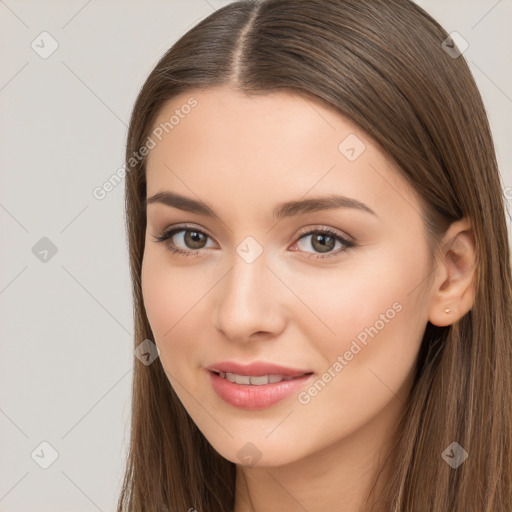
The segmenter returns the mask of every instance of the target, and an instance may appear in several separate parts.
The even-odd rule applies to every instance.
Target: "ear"
[[[475,294],[475,285],[474,281],[475,269],[475,242],[471,224],[467,218],[453,223],[444,235],[442,242],[442,251],[436,261],[436,277],[431,289],[431,299],[429,313],[429,321],[436,326],[448,326],[463,317],[473,306]],[[448,308],[449,312],[444,311]]]

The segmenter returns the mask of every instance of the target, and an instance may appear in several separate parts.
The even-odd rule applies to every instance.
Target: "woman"
[[[128,134],[126,208],[135,309],[135,346],[159,347],[135,365],[130,451],[118,511],[361,511],[510,512],[512,506],[511,280],[504,203],[493,143],[483,103],[467,65],[444,29],[418,6],[408,0],[270,0],[233,2],[204,19],[172,46],[148,77],[135,104]]]

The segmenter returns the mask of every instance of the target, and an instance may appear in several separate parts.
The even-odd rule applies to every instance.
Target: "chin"
[[[248,437],[238,440],[235,438],[220,444],[210,443],[213,447],[221,456],[237,465],[245,467],[275,467],[293,463],[304,455],[298,452],[290,442],[290,446],[283,446],[283,444],[273,442],[263,437],[261,441],[254,438],[251,441]]]

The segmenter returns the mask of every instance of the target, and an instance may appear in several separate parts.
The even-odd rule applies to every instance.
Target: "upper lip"
[[[313,373],[309,370],[304,370],[278,365],[272,363],[257,361],[246,365],[230,361],[226,361],[213,364],[205,368],[210,371],[217,372],[222,372],[233,373],[239,375],[261,376],[266,375],[278,375],[296,377],[309,373]]]

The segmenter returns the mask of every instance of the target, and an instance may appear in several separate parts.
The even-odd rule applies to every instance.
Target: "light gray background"
[[[0,42],[2,61],[0,72],[0,224],[1,228],[0,303],[1,310],[0,399],[0,512],[53,511],[114,511],[120,486],[129,431],[133,320],[123,211],[124,187],[121,183],[100,202],[91,193],[122,166],[127,125],[136,94],[153,66],[178,37],[211,12],[229,2],[217,0],[131,1],[98,0],[36,1],[0,0]],[[464,53],[483,96],[488,111],[507,197],[512,197],[511,143],[512,117],[511,31],[512,0],[485,0],[472,1],[418,0],[449,32],[458,31],[470,45]],[[58,250],[43,263],[32,251],[35,245],[46,236]],[[51,40],[40,41],[43,30],[58,42],[58,49],[45,60],[31,48],[32,41],[47,52]],[[48,442],[59,456],[46,470],[39,465],[51,462],[51,451],[41,442]]]

